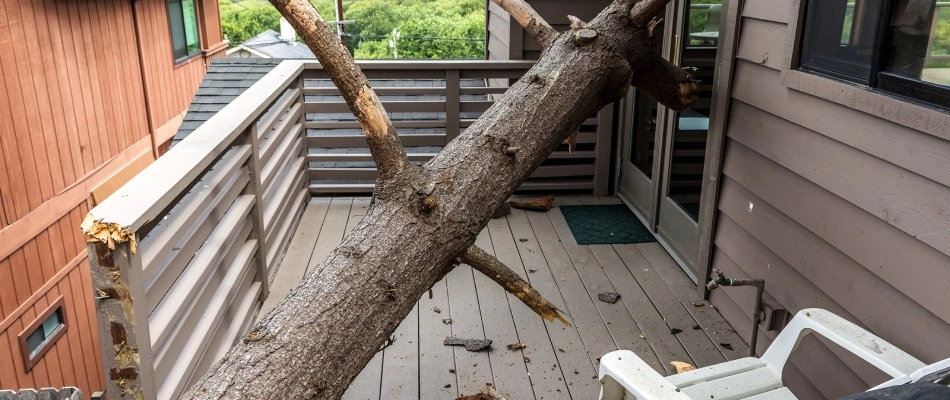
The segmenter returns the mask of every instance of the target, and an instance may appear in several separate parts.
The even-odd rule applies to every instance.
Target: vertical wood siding
[[[95,309],[90,295],[93,291],[85,248],[78,226],[88,209],[84,204],[77,207],[10,256],[0,261],[0,281],[14,283],[0,293],[0,359],[5,360],[5,367],[0,369],[0,387],[8,389],[77,386],[85,393],[103,390],[105,377],[101,372],[101,355],[97,338]],[[26,371],[20,351],[18,336],[48,307],[60,297],[64,298],[63,310],[67,321],[66,333],[39,360],[30,371]]]
[[[786,0],[778,4],[748,0],[742,13],[728,126],[712,259],[713,266],[732,278],[765,278],[767,292],[792,313],[807,307],[824,307],[866,328],[928,363],[950,356],[950,343],[941,339],[950,336],[950,305],[945,300],[945,285],[950,276],[950,141],[784,86],[782,78],[791,12],[798,2]],[[862,390],[885,379],[883,375],[834,346],[815,339],[803,343],[786,378],[801,398],[835,398]],[[710,298],[741,336],[749,339],[753,293],[738,289],[715,290]],[[759,348],[760,354],[776,335],[761,330]]]
[[[16,229],[15,241],[24,246],[0,254],[0,338],[0,359],[13,363],[0,369],[0,386],[7,389],[76,386],[88,394],[105,388],[85,245],[79,233],[79,225],[89,208],[75,192],[97,184],[116,171],[140,154],[152,131],[185,112],[205,71],[204,55],[176,67],[173,60],[165,0],[0,0],[0,171],[0,229]],[[67,332],[30,372],[24,371],[17,336],[58,297],[64,297],[68,324]],[[218,49],[222,40],[216,1],[199,0],[199,17],[213,22],[202,27],[202,48]],[[144,69],[140,61],[136,33],[143,38]],[[150,97],[151,113],[146,113],[146,91]],[[22,232],[23,225],[43,222]]]
[[[90,2],[33,0],[29,1],[3,0],[0,4],[0,73],[4,85],[0,98],[1,162],[6,166],[0,184],[0,201],[3,205],[3,226],[12,223],[79,180],[135,142],[149,134],[144,114],[144,101],[135,50],[129,2],[117,0]]]

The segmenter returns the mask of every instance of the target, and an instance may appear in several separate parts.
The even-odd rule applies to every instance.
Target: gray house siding
[[[742,11],[726,134],[711,264],[731,278],[765,278],[767,293],[792,313],[807,307],[823,307],[864,327],[928,363],[950,357],[950,302],[946,302],[950,271],[950,134],[948,113],[915,105],[841,83],[788,69],[796,40],[800,6],[797,0],[778,1],[746,1]],[[817,340],[807,340],[793,357],[785,376],[800,398],[833,398],[859,391],[886,379],[863,362]],[[749,339],[754,290],[728,289],[711,292],[711,301],[743,338]],[[758,346],[760,355],[776,335],[762,330]]]
[[[540,57],[541,47],[530,35],[525,35],[523,28],[504,11],[490,0],[488,0],[488,60],[536,60]],[[588,21],[592,19],[603,9],[612,2],[605,0],[586,1],[566,0],[531,0],[527,2],[556,30],[562,32],[570,29],[568,15],[574,15],[584,21]]]

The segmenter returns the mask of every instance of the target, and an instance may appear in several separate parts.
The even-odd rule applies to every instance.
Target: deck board
[[[565,313],[572,326],[544,321],[511,295],[467,265],[461,265],[433,286],[396,330],[396,343],[377,353],[342,397],[348,400],[392,398],[449,399],[479,392],[488,382],[509,399],[589,399],[598,397],[600,383],[595,379],[600,355],[621,348],[632,350],[662,374],[672,373],[671,361],[687,361],[701,366],[743,356],[748,348],[713,307],[692,306],[702,300],[695,286],[661,247],[655,244],[603,245],[578,245],[558,208],[546,213],[513,210],[509,216],[492,220],[475,243],[504,262]],[[274,287],[293,286],[303,277],[303,265],[311,269],[322,261],[364,217],[370,199],[359,197],[312,198],[277,275]],[[474,353],[457,346],[443,346],[446,336],[493,339],[492,350]],[[560,196],[555,204],[618,204],[616,197]],[[621,293],[621,301],[613,305],[601,302],[595,297],[606,290]],[[274,305],[288,290],[281,290],[265,302]],[[522,350],[508,350],[505,345],[520,342],[528,346]],[[678,335],[669,334],[670,325],[684,330]],[[732,343],[733,351],[722,349],[718,343]],[[452,324],[444,324],[442,319],[452,319]]]

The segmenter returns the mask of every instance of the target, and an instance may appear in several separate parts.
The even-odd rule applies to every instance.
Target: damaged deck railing
[[[305,178],[302,62],[288,61],[281,64],[116,193],[91,210],[83,226],[88,238],[94,286],[98,300],[97,312],[109,397],[119,399],[125,394],[133,398],[174,399],[226,353],[251,322],[268,290],[268,284],[308,197]]]

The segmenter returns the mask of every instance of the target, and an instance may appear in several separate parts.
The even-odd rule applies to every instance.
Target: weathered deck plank
[[[547,322],[524,305],[516,298],[509,296],[509,301],[513,320],[521,342],[525,344],[525,348],[515,353],[523,357],[534,393],[532,397],[541,398],[552,398],[552,394],[559,398],[568,398],[568,389],[562,373],[560,369],[553,369],[548,366],[557,364],[556,350],[553,346],[546,327]],[[488,226],[496,257],[526,281],[530,281],[529,277],[521,258],[507,218],[499,218],[489,222]],[[541,292],[547,297],[547,292]]]
[[[514,210],[508,217],[492,220],[476,241],[478,245],[504,262],[559,308],[574,326],[546,322],[482,274],[463,264],[433,286],[431,299],[426,293],[396,331],[396,343],[377,354],[342,397],[348,400],[392,398],[452,399],[477,392],[489,382],[508,398],[561,399],[590,399],[598,396],[599,383],[595,378],[599,356],[618,347],[633,350],[660,372],[672,373],[669,361],[686,361],[701,365],[742,356],[748,349],[713,307],[692,307],[699,297],[693,284],[668,256],[647,245],[578,245],[559,210],[543,213]],[[365,215],[369,198],[334,197],[312,199],[274,283],[292,288],[304,274],[302,266],[318,264]],[[472,353],[463,348],[442,345],[446,336],[492,339],[491,351]],[[588,196],[562,196],[558,204],[617,204],[617,199]],[[598,301],[595,296],[604,291],[620,292],[622,301],[612,305]],[[508,350],[505,344],[522,342],[528,346],[520,351]],[[684,325],[683,332],[675,336],[669,333],[669,326]],[[284,294],[275,293],[266,303],[275,304]],[[719,343],[732,343],[734,351],[720,349]],[[453,319],[451,326],[442,319]]]
[[[519,343],[520,339],[515,327],[507,293],[502,287],[480,272],[475,271],[474,276],[482,325],[487,339],[493,340],[492,348],[488,353],[491,364],[494,383],[498,389],[506,398],[517,399],[530,398],[534,396],[528,375],[522,352],[509,350],[505,345]],[[490,254],[497,255],[489,230],[484,230],[476,241],[477,245]]]
[[[470,266],[463,264],[447,273],[446,280],[448,288],[452,336],[464,339],[486,339],[480,312],[474,277],[475,272]],[[486,384],[493,382],[491,363],[487,352],[469,352],[462,346],[452,346],[456,363],[456,371],[457,387],[462,395],[478,393]]]

